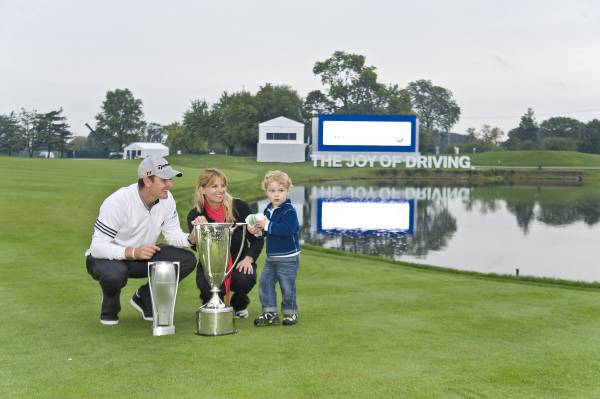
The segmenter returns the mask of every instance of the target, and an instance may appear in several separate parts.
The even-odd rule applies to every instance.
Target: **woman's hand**
[[[205,216],[199,216],[192,220],[191,223],[193,225],[198,225],[208,223],[208,222]]]
[[[253,257],[247,256],[245,258],[238,262],[236,267],[237,269],[245,274],[254,274],[254,270],[252,266]]]
[[[250,226],[249,224],[247,227],[248,232],[253,235],[258,236],[260,236],[262,232],[260,228]]]
[[[255,227],[261,230],[263,230],[266,224],[267,219],[265,217],[259,218],[257,217],[255,225]]]

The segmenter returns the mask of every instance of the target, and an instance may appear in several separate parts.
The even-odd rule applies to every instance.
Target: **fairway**
[[[83,254],[90,242],[92,229],[101,201],[114,190],[135,181],[138,161],[24,159],[0,157],[0,168],[6,171],[0,195],[0,302],[2,306],[0,340],[0,398],[383,398],[599,398],[598,371],[600,367],[600,288],[572,287],[534,282],[506,280],[417,268],[373,258],[349,256],[305,248],[302,253],[298,281],[299,325],[256,328],[251,323],[260,311],[257,286],[251,293],[250,318],[237,322],[238,334],[220,337],[200,337],[193,335],[199,293],[191,276],[180,285],[175,314],[176,335],[153,338],[150,325],[127,302],[142,280],[131,280],[122,292],[120,324],[114,328],[99,324],[100,286],[86,273]],[[275,165],[258,165],[245,158],[205,157],[168,158],[185,177],[175,180],[174,193],[182,221],[191,206],[193,189],[199,168],[217,165],[230,177],[230,192],[249,200],[261,195],[259,185],[265,170]],[[349,170],[309,169],[305,164],[285,166],[294,180],[325,179],[328,172],[340,177]],[[370,176],[368,170],[352,170],[356,179]]]

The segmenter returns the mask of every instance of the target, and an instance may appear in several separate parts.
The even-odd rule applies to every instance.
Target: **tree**
[[[331,114],[335,113],[336,108],[335,103],[319,90],[315,90],[308,93],[303,106],[303,110],[304,120],[307,121],[311,117],[313,113],[320,114]]]
[[[285,85],[274,85],[268,83],[260,87],[254,98],[255,106],[257,113],[257,121],[262,122],[275,118],[279,116],[283,116],[293,120],[299,121],[303,121],[302,112],[303,102],[298,93],[289,86]]]
[[[505,133],[499,128],[485,124],[479,131],[472,127],[471,127],[466,130],[467,134],[467,143],[461,147],[468,149],[475,148],[480,152],[493,150],[498,148],[501,140]]]
[[[450,129],[458,122],[461,112],[460,108],[454,99],[451,91],[439,86],[434,86],[430,80],[417,80],[408,84],[407,88],[410,98],[412,107],[418,116],[420,127],[420,132],[425,135],[430,134],[434,142],[439,142],[440,134],[445,134],[448,142]],[[424,151],[430,150],[422,146],[421,149]]]
[[[386,106],[386,110],[388,114],[413,114],[411,103],[410,93],[405,89],[400,89],[398,85],[388,85],[383,93],[385,100]]]
[[[183,125],[178,122],[173,122],[175,123],[170,124],[165,127],[167,134],[166,144],[172,151],[176,153],[179,151],[190,153],[192,152],[193,146],[188,143],[187,139]]]
[[[585,125],[576,119],[565,117],[553,117],[542,122],[539,130],[541,142],[544,149],[551,150],[576,150],[578,146],[582,130]]]
[[[60,151],[60,157],[62,157],[69,141],[72,137],[72,134],[69,130],[69,126],[66,121],[66,117],[62,115],[63,110],[61,107],[60,109],[37,115],[36,121],[34,127],[37,131],[38,145],[46,149],[48,159],[52,150],[56,148]]]
[[[251,152],[256,151],[256,145],[258,141],[258,112],[255,106],[254,98],[248,91],[242,91],[237,93],[231,94],[224,92],[218,102],[213,108],[213,112],[215,123],[215,139],[226,146],[228,155],[233,155],[236,147],[245,149]]]
[[[147,124],[146,129],[145,140],[148,142],[158,143],[162,143],[164,140],[165,135],[166,137],[166,132],[165,127],[157,123],[154,122]]]
[[[579,146],[579,151],[589,153],[600,153],[600,120],[596,119],[593,119],[586,124],[583,128],[581,132],[581,138]]]
[[[19,117],[20,126],[21,126],[23,134],[23,138],[25,143],[25,149],[27,150],[29,157],[33,157],[35,150],[39,144],[39,139],[38,135],[39,131],[36,127],[38,115],[36,110],[31,111],[27,111],[22,108]]]
[[[508,132],[508,139],[504,144],[507,149],[514,150],[530,150],[539,148],[540,138],[540,131],[538,123],[535,119],[534,112],[530,107],[522,117],[519,126]]]
[[[96,128],[94,133],[91,133],[93,140],[101,142],[106,149],[122,150],[127,143],[136,141],[143,137],[143,132],[146,124],[143,119],[142,102],[140,99],[135,99],[129,89],[117,89],[114,91],[108,91],[105,99],[103,103],[101,112],[96,115]]]
[[[480,133],[480,137],[483,141],[483,142],[492,146],[498,146],[500,143],[504,135],[504,133],[500,128],[496,127],[492,127],[486,124],[481,127]]]
[[[73,151],[79,151],[88,149],[88,138],[84,136],[76,136],[68,143],[68,148]]]
[[[21,127],[19,126],[18,119],[14,112],[7,115],[0,115],[0,151],[5,152],[10,156],[11,156],[13,152],[19,151],[25,147],[25,141]]]
[[[542,122],[539,127],[540,136],[543,138],[552,137],[568,138],[577,140],[580,138],[581,130],[585,124],[575,119],[567,117],[552,117]]]
[[[387,86],[377,81],[377,75],[375,66],[365,66],[365,59],[364,55],[346,53],[342,51],[336,51],[332,56],[324,61],[315,63],[313,73],[319,77],[327,92],[313,91],[307,97],[304,109],[306,119],[314,111],[321,113],[334,113],[347,114],[352,113],[367,114],[380,113],[384,114],[399,113],[411,113],[410,105],[407,94],[396,85]]]
[[[185,150],[190,153],[202,151],[206,150],[214,135],[213,121],[213,117],[210,110],[209,105],[205,100],[196,100],[191,102],[191,108],[184,113],[182,131],[180,132],[181,138],[185,144]]]

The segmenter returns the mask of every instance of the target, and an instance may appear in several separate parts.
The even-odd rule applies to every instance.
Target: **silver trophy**
[[[240,256],[244,247],[245,233],[245,223],[207,223],[194,226],[197,242],[196,246],[199,258],[202,262],[204,275],[211,288],[212,295],[211,299],[197,310],[197,326],[196,335],[214,336],[232,334],[236,332],[234,325],[234,312],[232,307],[226,305],[219,297],[220,287],[233,268]],[[227,265],[230,254],[231,237],[238,226],[243,226],[242,244],[230,270],[227,272]]]
[[[175,333],[175,328],[173,321],[176,298],[178,286],[180,266],[179,262],[156,261],[158,262],[148,262],[148,274],[149,284],[152,302],[153,320],[152,332],[154,336],[171,335]]]

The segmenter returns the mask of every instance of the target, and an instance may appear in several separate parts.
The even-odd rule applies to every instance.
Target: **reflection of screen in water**
[[[414,200],[374,201],[364,201],[348,199],[321,199],[318,203],[318,231],[324,232],[333,231],[382,232],[405,233],[412,234],[413,226]]]

